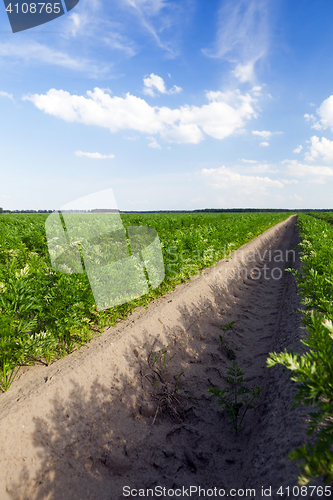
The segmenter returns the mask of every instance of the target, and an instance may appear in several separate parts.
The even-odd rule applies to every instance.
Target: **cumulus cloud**
[[[81,157],[87,157],[91,159],[111,159],[115,157],[116,156],[112,154],[108,155],[104,155],[97,152],[95,153],[84,152],[80,151],[76,151],[75,154],[76,156]]]
[[[308,122],[312,122],[311,128],[318,130],[321,130],[329,128],[333,131],[333,94],[331,96],[324,100],[318,109],[316,110],[319,117],[319,121],[313,114],[305,114],[304,117]]]
[[[144,78],[144,88],[143,92],[147,95],[149,95],[153,97],[156,95],[155,92],[156,90],[161,93],[164,94],[171,94],[180,93],[182,90],[182,88],[175,85],[168,91],[166,88],[164,80],[159,76],[153,73],[148,77]]]
[[[330,97],[323,101],[318,110],[317,111],[318,116],[319,114],[321,128],[326,129],[330,127],[333,132],[333,95],[330,96]]]
[[[153,135],[159,134],[161,138],[168,142],[187,143],[200,143],[204,138],[204,134],[221,140],[242,129],[246,122],[256,115],[254,107],[255,99],[248,94],[243,95],[238,91],[225,93],[219,92],[208,92],[206,96],[209,103],[199,107],[191,105],[184,105],[175,109],[167,107],[152,107],[143,99],[127,93],[125,97],[112,96],[96,87],[93,91],[88,91],[86,96],[73,95],[63,90],[50,89],[46,94],[36,94],[23,97],[23,100],[31,101],[39,109],[48,114],[55,116],[68,122],[75,122],[107,128],[113,133],[123,130],[132,130]]]
[[[218,24],[217,39],[213,48],[203,50],[204,54],[210,57],[223,58],[236,65],[233,73],[240,82],[254,81],[254,67],[256,62],[266,54],[268,48],[269,36],[269,2],[266,0],[228,0],[223,3],[218,15]]]
[[[294,152],[292,153],[300,153],[303,148],[303,147],[304,146],[300,145],[292,151]]]
[[[312,136],[310,139],[311,142],[310,151],[305,154],[305,159],[312,161],[316,159],[321,158],[328,162],[333,162],[333,142],[324,137],[320,140],[317,136]]]
[[[283,183],[278,180],[273,180],[268,177],[264,177],[245,175],[240,174],[227,167],[223,166],[216,169],[202,169],[202,175],[210,183],[208,184],[217,189],[228,190],[232,189],[238,192],[236,194],[249,195],[268,195],[267,188],[283,188]]]
[[[159,76],[153,73],[149,76],[151,77],[144,78],[144,93],[155,97],[154,88],[160,92],[164,94],[168,91],[166,89],[164,79]]]
[[[264,141],[265,142],[261,142],[259,145],[262,147],[268,147],[269,145],[269,143]]]

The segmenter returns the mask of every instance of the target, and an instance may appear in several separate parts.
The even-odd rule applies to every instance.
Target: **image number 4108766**
[[[74,8],[79,2],[79,0],[62,0],[42,2],[35,1],[13,0],[15,1],[4,0],[5,7],[13,33],[23,31],[49,22],[65,14]],[[64,2],[65,8],[63,5]]]

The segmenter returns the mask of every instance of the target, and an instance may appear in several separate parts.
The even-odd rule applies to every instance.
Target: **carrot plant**
[[[289,269],[295,276],[302,295],[305,308],[305,313],[303,321],[308,331],[308,336],[302,342],[308,347],[308,351],[302,355],[293,352],[271,353],[266,363],[270,367],[279,364],[288,369],[292,380],[296,382],[297,391],[294,404],[302,403],[314,408],[310,415],[308,435],[313,437],[312,442],[307,442],[290,453],[288,458],[299,461],[300,467],[299,484],[307,484],[310,480],[322,476],[325,482],[332,484],[333,480],[333,330],[332,322],[333,318],[333,268],[332,259],[333,237],[333,228],[325,221],[302,214],[299,218],[299,225],[301,232],[301,241],[300,246],[303,265],[300,273]]]
[[[233,361],[231,366],[228,369],[228,375],[222,378],[229,384],[230,388],[221,389],[217,387],[209,387],[208,391],[218,398],[218,404],[226,411],[227,417],[231,422],[233,427],[236,432],[240,431],[244,427],[242,424],[247,411],[251,407],[256,407],[254,400],[259,397],[263,387],[254,386],[251,390],[243,385],[246,380],[243,372],[235,360]]]

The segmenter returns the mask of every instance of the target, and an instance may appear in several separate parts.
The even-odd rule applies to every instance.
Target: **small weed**
[[[183,374],[184,376],[184,372],[181,372],[178,376],[175,383],[175,392],[179,392],[180,388],[180,378]]]
[[[154,371],[158,376],[158,379],[155,385],[156,389],[160,381],[164,384],[163,378],[162,378],[166,371],[169,363],[174,357],[175,356],[171,356],[167,361],[166,358],[167,354],[167,350],[163,351],[162,352],[159,356],[155,357],[153,353],[152,352],[153,361],[152,363],[155,368]],[[156,363],[160,358],[162,363],[162,368],[157,367]]]
[[[242,423],[249,407],[256,407],[253,399],[258,398],[263,387],[254,386],[252,389],[249,389],[242,384],[247,380],[243,377],[244,373],[235,361],[233,361],[232,366],[228,368],[228,376],[223,377],[230,386],[230,388],[224,389],[220,389],[217,387],[211,387],[207,390],[219,399],[218,403],[226,412],[228,418],[232,423],[234,430],[237,432],[243,428]]]
[[[158,388],[160,382],[161,382],[161,386],[158,392],[151,393],[151,396],[158,402],[154,417],[152,424],[153,425],[159,412],[169,413],[173,418],[179,422],[183,421],[182,420],[180,408],[180,402],[175,394],[180,393],[181,378],[185,372],[181,372],[173,383],[166,381],[166,375],[167,369],[170,362],[174,357],[174,355],[167,358],[168,350],[162,350],[161,354],[155,355],[152,351],[148,359],[148,364],[155,374],[155,380],[157,375],[157,381],[152,381],[154,385],[154,390]]]
[[[235,321],[232,321],[228,323],[222,327],[220,327],[221,331],[222,329],[225,334],[227,331],[232,329],[234,324],[235,324]],[[221,339],[221,336],[220,337]]]

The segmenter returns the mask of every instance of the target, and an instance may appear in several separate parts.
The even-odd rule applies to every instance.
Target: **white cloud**
[[[14,103],[15,101],[13,95],[9,93],[2,91],[0,91],[0,96],[3,97],[7,98],[13,101]]]
[[[318,122],[316,118],[313,114],[305,114],[304,117],[307,121],[313,123],[311,127],[312,128],[317,130],[321,130],[329,128],[333,131],[333,95],[324,100],[318,109],[316,110],[319,117]]]
[[[158,143],[154,137],[150,137],[149,139],[151,142],[147,145],[150,147],[154,149],[162,149],[161,145],[159,144]]]
[[[324,137],[320,140],[317,136],[313,136],[309,139],[311,140],[310,152],[305,154],[305,159],[312,161],[321,157],[328,162],[333,162],[333,142]]]
[[[245,163],[255,164],[259,162],[256,160],[252,160],[242,159],[241,161]]]
[[[259,136],[264,139],[270,139],[272,135],[272,132],[268,131],[252,131],[252,134],[255,135]]]
[[[256,131],[252,131],[252,134],[260,137],[266,140],[270,140],[273,135],[280,135],[284,133],[281,131],[274,132],[266,131],[260,131],[254,130]]]
[[[333,95],[330,96],[330,97],[323,101],[318,110],[317,111],[318,116],[319,114],[321,125],[320,123],[321,127],[322,128],[326,129],[330,127],[333,132]]]
[[[148,77],[144,78],[144,89],[143,91],[144,93],[153,97],[156,95],[154,91],[155,89],[159,92],[163,94],[171,94],[180,93],[182,90],[182,88],[175,85],[168,91],[166,88],[164,80],[159,76],[153,73]]]
[[[292,153],[300,153],[303,148],[303,147],[304,146],[300,145],[292,151],[294,152]]]
[[[239,194],[252,195],[264,195],[268,194],[267,189],[271,187],[283,188],[283,183],[278,180],[273,180],[268,177],[264,177],[245,175],[240,174],[227,167],[223,166],[216,169],[202,169],[202,173],[205,178],[210,181],[209,185],[218,189],[230,190],[233,189]]]
[[[144,93],[155,97],[154,88],[158,90],[159,92],[164,94],[167,93],[164,80],[159,76],[153,73],[149,76],[151,77],[144,78]]]
[[[262,173],[267,172],[272,173],[276,173],[280,172],[277,170],[273,170],[269,164],[257,164],[259,165],[254,165],[251,167],[251,171],[257,173]]]
[[[267,51],[269,38],[269,25],[268,20],[269,2],[266,0],[229,0],[222,3],[218,18],[218,27],[217,38],[214,49],[208,50],[203,50],[204,54],[211,57],[223,58],[236,65],[233,73],[240,82],[253,81],[255,76],[254,73],[254,67],[257,61],[265,55]]]
[[[91,61],[86,59],[74,58],[65,53],[48,47],[37,42],[23,43],[0,43],[0,59],[5,58],[11,62],[19,59],[25,63],[31,63],[57,66],[72,70],[74,71],[85,72],[94,77],[105,75],[108,71],[109,67],[100,68]]]
[[[169,93],[173,94],[182,92],[183,89],[181,87],[174,85],[169,91]]]
[[[175,3],[164,0],[124,0],[123,6],[129,8],[132,14],[134,14],[142,26],[153,38],[158,47],[168,52],[171,57],[176,56],[176,50],[172,41],[163,41],[160,34],[178,22],[182,11],[182,7],[180,3]]]
[[[288,167],[290,175],[298,177],[309,177],[313,176],[320,177],[329,177],[333,176],[333,168],[325,166],[315,166],[303,164],[300,163],[295,160],[286,160],[282,163],[289,163]]]
[[[269,145],[269,143],[267,142],[261,142],[259,145],[259,146],[264,147],[268,147]]]
[[[209,102],[201,107],[186,105],[173,109],[166,107],[152,107],[143,99],[127,93],[125,97],[111,96],[100,89],[95,87],[94,91],[88,91],[86,96],[73,95],[63,90],[50,89],[45,95],[36,94],[23,97],[23,99],[33,102],[38,109],[69,122],[75,122],[107,128],[113,133],[123,130],[133,130],[151,135],[159,134],[161,138],[168,142],[187,143],[200,143],[204,138],[204,133],[216,139],[223,139],[241,130],[247,121],[256,116],[254,108],[255,99],[248,94],[241,95],[239,91],[225,93],[219,92],[208,92],[206,96]]]
[[[313,123],[311,127],[312,128],[318,130],[324,129],[323,128],[319,121],[316,121],[316,117],[312,114],[304,114],[304,118],[305,118],[307,122],[311,122]]]
[[[310,121],[315,121],[316,119],[316,117],[312,114],[304,114],[304,117],[308,123]]]
[[[261,96],[262,95],[261,90],[262,90],[262,86],[254,86],[252,89],[252,91],[253,95],[257,96]]]
[[[112,159],[116,156],[112,154],[108,155],[104,155],[97,152],[95,153],[84,152],[80,151],[76,151],[75,154],[76,156],[81,157],[87,157],[91,159]]]

